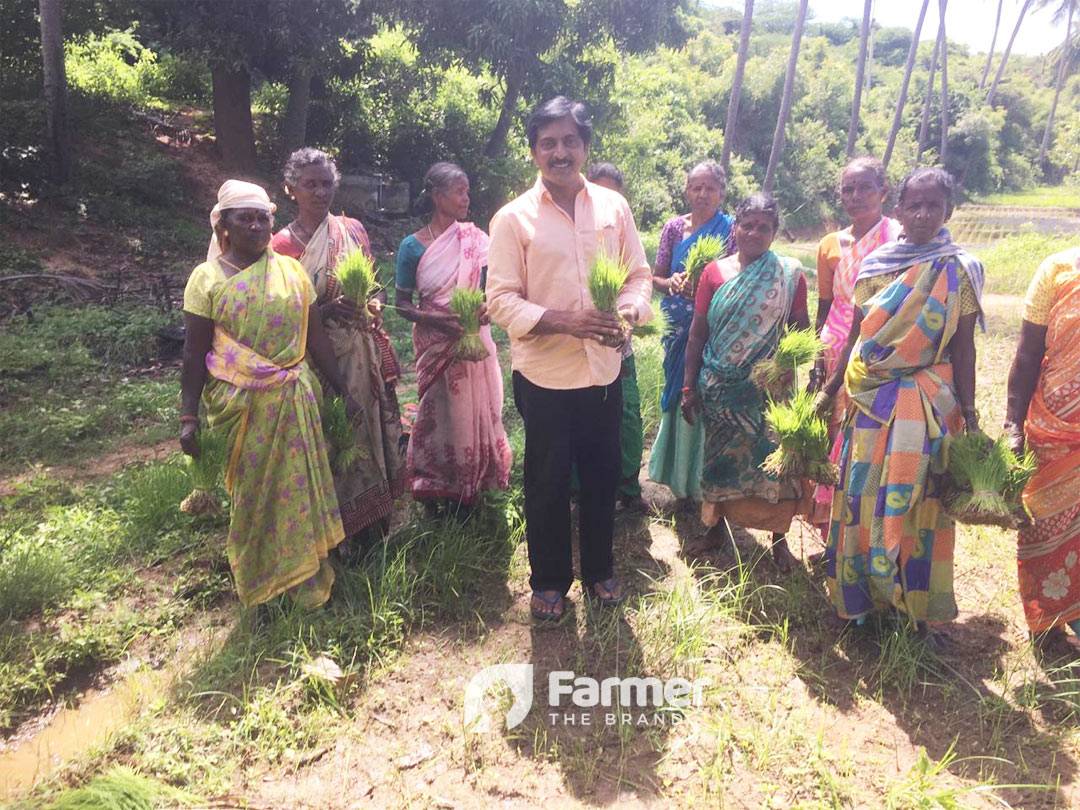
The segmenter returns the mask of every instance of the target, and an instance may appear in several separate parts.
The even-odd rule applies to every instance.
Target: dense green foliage
[[[689,165],[719,153],[737,49],[737,11],[674,3],[624,8],[609,4],[566,4],[565,19],[557,19],[560,2],[499,4],[497,15],[484,0],[459,0],[451,20],[441,4],[364,4],[325,0],[303,29],[284,0],[252,0],[267,16],[218,21],[222,30],[204,38],[207,3],[193,3],[183,11],[143,10],[115,0],[101,4],[69,2],[68,78],[78,94],[147,108],[191,103],[210,108],[210,69],[222,43],[239,38],[238,55],[253,78],[256,133],[267,173],[275,174],[298,59],[280,54],[298,43],[324,55],[310,87],[306,140],[337,152],[346,168],[387,172],[417,186],[427,166],[439,159],[458,160],[473,177],[474,210],[481,223],[505,199],[528,183],[532,173],[521,125],[532,100],[561,91],[589,101],[597,127],[592,156],[617,163],[626,173],[628,193],[643,226],[649,230],[683,206],[682,188]],[[1072,173],[1080,159],[1080,81],[1070,76],[1059,103],[1055,138],[1046,165],[1036,166],[1039,142],[1053,94],[1055,59],[1013,56],[991,110],[978,86],[985,57],[953,43],[949,55],[950,104],[947,166],[971,194],[1027,189],[1045,176],[1056,181]],[[811,20],[801,49],[792,116],[777,186],[788,228],[812,227],[836,215],[836,174],[842,163],[859,39],[856,22],[818,23]],[[761,182],[779,106],[795,3],[758,2],[734,147],[729,197],[739,198]],[[8,84],[23,88],[6,96],[2,129],[26,129],[3,154],[4,167],[25,181],[41,154],[33,139],[41,120],[37,102],[26,101],[36,72],[26,52],[33,33],[24,23],[31,6],[24,0],[3,0],[17,21],[11,28]],[[880,155],[887,138],[912,32],[899,27],[876,30],[870,87],[864,96],[857,151]],[[890,174],[894,182],[913,166],[933,42],[921,44]],[[938,161],[940,98],[930,98],[930,145],[921,162]],[[492,148],[508,118],[505,150]],[[536,35],[528,38],[508,36],[524,26]],[[522,80],[520,65],[536,68]],[[676,44],[647,49],[659,40]]]

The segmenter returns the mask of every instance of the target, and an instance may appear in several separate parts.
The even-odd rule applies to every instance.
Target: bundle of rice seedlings
[[[766,411],[766,423],[778,447],[763,461],[762,468],[766,473],[781,479],[806,478],[825,485],[835,485],[838,479],[838,469],[829,459],[830,445],[827,426],[824,420],[817,416],[814,409],[815,394],[800,390],[787,401],[769,400]]]
[[[620,259],[609,256],[603,250],[596,255],[588,280],[589,291],[595,308],[601,311],[613,313],[617,312],[617,298],[628,277],[629,269]]]
[[[335,269],[335,275],[342,289],[342,295],[356,304],[359,319],[366,324],[367,316],[367,303],[378,289],[376,269],[373,260],[361,250],[354,250],[341,259]]]
[[[143,776],[126,767],[115,767],[105,774],[98,776],[82,787],[62,791],[50,806],[49,810],[149,810],[163,806],[190,806],[204,802],[198,797],[154,779]]]
[[[689,250],[684,264],[687,281],[687,290],[691,292],[696,288],[696,284],[703,270],[708,263],[723,256],[726,250],[726,241],[716,236],[704,236],[697,239]]]
[[[775,352],[771,357],[756,364],[751,371],[751,381],[759,388],[771,396],[778,397],[786,390],[790,390],[795,381],[795,376],[799,368],[809,363],[813,363],[824,349],[824,344],[812,328],[806,329],[788,329],[781,338]]]
[[[1032,453],[1019,457],[1010,449],[1004,437],[994,440],[980,432],[960,434],[949,444],[945,504],[947,512],[959,522],[974,525],[992,525],[1014,529],[1028,520],[1020,498],[1024,487],[1037,467]]]
[[[1037,459],[1034,453],[1029,450],[1021,456],[1011,453],[1015,463],[1011,466],[1003,494],[1009,504],[1020,504],[1023,491],[1029,481],[1037,470]]]
[[[458,286],[452,293],[449,303],[450,309],[457,315],[464,330],[463,334],[458,340],[455,347],[455,354],[458,359],[466,361],[478,361],[487,358],[489,353],[479,335],[480,323],[480,310],[485,302],[485,295],[482,290]]]
[[[663,336],[670,330],[670,322],[666,313],[658,307],[655,307],[653,317],[646,323],[639,325],[634,325],[632,333],[633,337],[640,337]]]
[[[206,428],[198,430],[196,437],[199,453],[198,457],[186,456],[186,470],[192,486],[191,493],[180,503],[180,510],[186,514],[197,515],[220,514],[222,507],[216,492],[222,481],[228,454],[228,439],[225,431]]]
[[[339,396],[324,398],[322,410],[322,425],[324,436],[327,442],[330,465],[334,472],[340,474],[350,469],[360,459],[360,451],[356,445],[353,427],[347,414],[344,399]]]

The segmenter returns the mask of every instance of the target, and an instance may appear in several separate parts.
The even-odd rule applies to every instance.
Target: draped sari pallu
[[[454,498],[468,505],[483,491],[508,487],[511,462],[510,447],[502,425],[503,383],[490,326],[480,326],[480,336],[489,356],[482,361],[460,361],[455,358],[455,341],[442,331],[416,323],[413,330],[419,403],[414,427],[409,444],[407,466],[412,494],[418,498]],[[425,250],[416,269],[420,311],[448,313],[451,294],[458,286],[478,289],[487,254],[487,235],[471,223],[454,223]]]
[[[963,426],[952,384],[952,366],[945,352],[958,326],[960,274],[968,271],[977,294],[981,289],[981,265],[969,266],[935,244],[928,260],[915,263],[867,303],[859,340],[847,369],[845,381],[853,407],[844,424],[840,483],[835,492],[826,561],[827,582],[834,605],[843,618],[858,618],[874,609],[892,605],[909,613],[914,620],[945,621],[955,618],[957,610],[952,588],[954,524],[941,507],[939,484],[945,465],[944,442]]]
[[[269,251],[259,262],[226,280],[213,305],[214,339],[205,363],[210,376],[203,393],[210,428],[224,430],[231,443],[225,484],[232,500],[227,550],[241,603],[255,605],[293,588],[300,604],[319,605],[327,600],[334,577],[325,557],[344,538],[318,414],[322,388],[304,361],[311,287],[291,259],[275,257]]]
[[[796,482],[778,480],[761,471],[761,465],[775,447],[766,435],[764,394],[749,379],[753,365],[774,353],[782,330],[789,319],[799,280],[798,264],[791,259],[781,259],[770,251],[718,287],[708,310],[709,338],[704,350],[699,382],[705,425],[705,455],[702,478],[702,491],[707,504],[720,503],[725,516],[746,527],[786,532],[794,513],[800,488]]]
[[[852,326],[854,314],[854,286],[863,260],[880,246],[898,238],[901,230],[899,223],[888,217],[882,217],[881,221],[858,240],[850,243],[839,240],[841,257],[833,277],[833,292],[832,303],[820,336],[825,345],[824,356],[827,379],[831,379],[843,354]],[[834,463],[839,463],[841,448],[839,430],[847,405],[846,388],[837,392],[829,423],[830,435],[835,438],[830,457]],[[819,485],[814,490],[814,521],[823,527],[823,535],[827,533],[834,487]]]
[[[335,484],[345,533],[351,536],[392,515],[395,498],[401,494],[404,484],[404,466],[400,451],[401,426],[400,411],[391,384],[401,373],[388,339],[380,329],[363,329],[328,318],[325,324],[327,336],[333,348],[341,375],[350,393],[364,409],[351,422],[360,457],[349,470],[335,475]],[[370,253],[368,238],[358,222],[329,214],[312,235],[299,258],[312,281],[319,301],[336,298],[341,292],[334,270],[342,259],[357,250]]]
[[[1023,500],[1035,523],[1019,533],[1018,562],[1020,589],[1029,628],[1037,633],[1080,618],[1080,508],[1080,339],[1080,279],[1068,284],[1050,311],[1046,339],[1046,350],[1039,381],[1026,418],[1025,433],[1028,446],[1038,457],[1038,469],[1024,490]]]

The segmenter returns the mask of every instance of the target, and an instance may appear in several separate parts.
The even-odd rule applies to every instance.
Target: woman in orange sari
[[[1030,631],[1044,643],[1065,645],[1080,653],[1080,481],[1080,247],[1052,255],[1041,264],[1028,289],[1019,344],[1009,378],[1006,429],[1014,449],[1030,448],[1038,458],[1038,470],[1024,491],[1023,501],[1033,519],[1033,524],[1019,532],[1018,553],[1019,586]]]

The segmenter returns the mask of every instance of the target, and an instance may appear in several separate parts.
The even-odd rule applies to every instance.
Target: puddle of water
[[[113,734],[119,731],[155,700],[165,696],[189,664],[194,650],[215,650],[226,637],[232,627],[227,624],[211,629],[191,628],[179,638],[167,665],[157,670],[142,667],[135,658],[120,667],[127,672],[108,689],[85,695],[77,707],[60,709],[43,729],[8,749],[0,752],[0,804],[28,791],[62,765],[96,747],[104,746]]]
[[[0,753],[0,798],[7,800],[29,790],[63,763],[93,747],[100,746],[151,701],[166,692],[176,673],[165,670],[141,669],[131,673],[108,690],[85,697],[77,707],[60,709],[43,730],[7,751]]]

